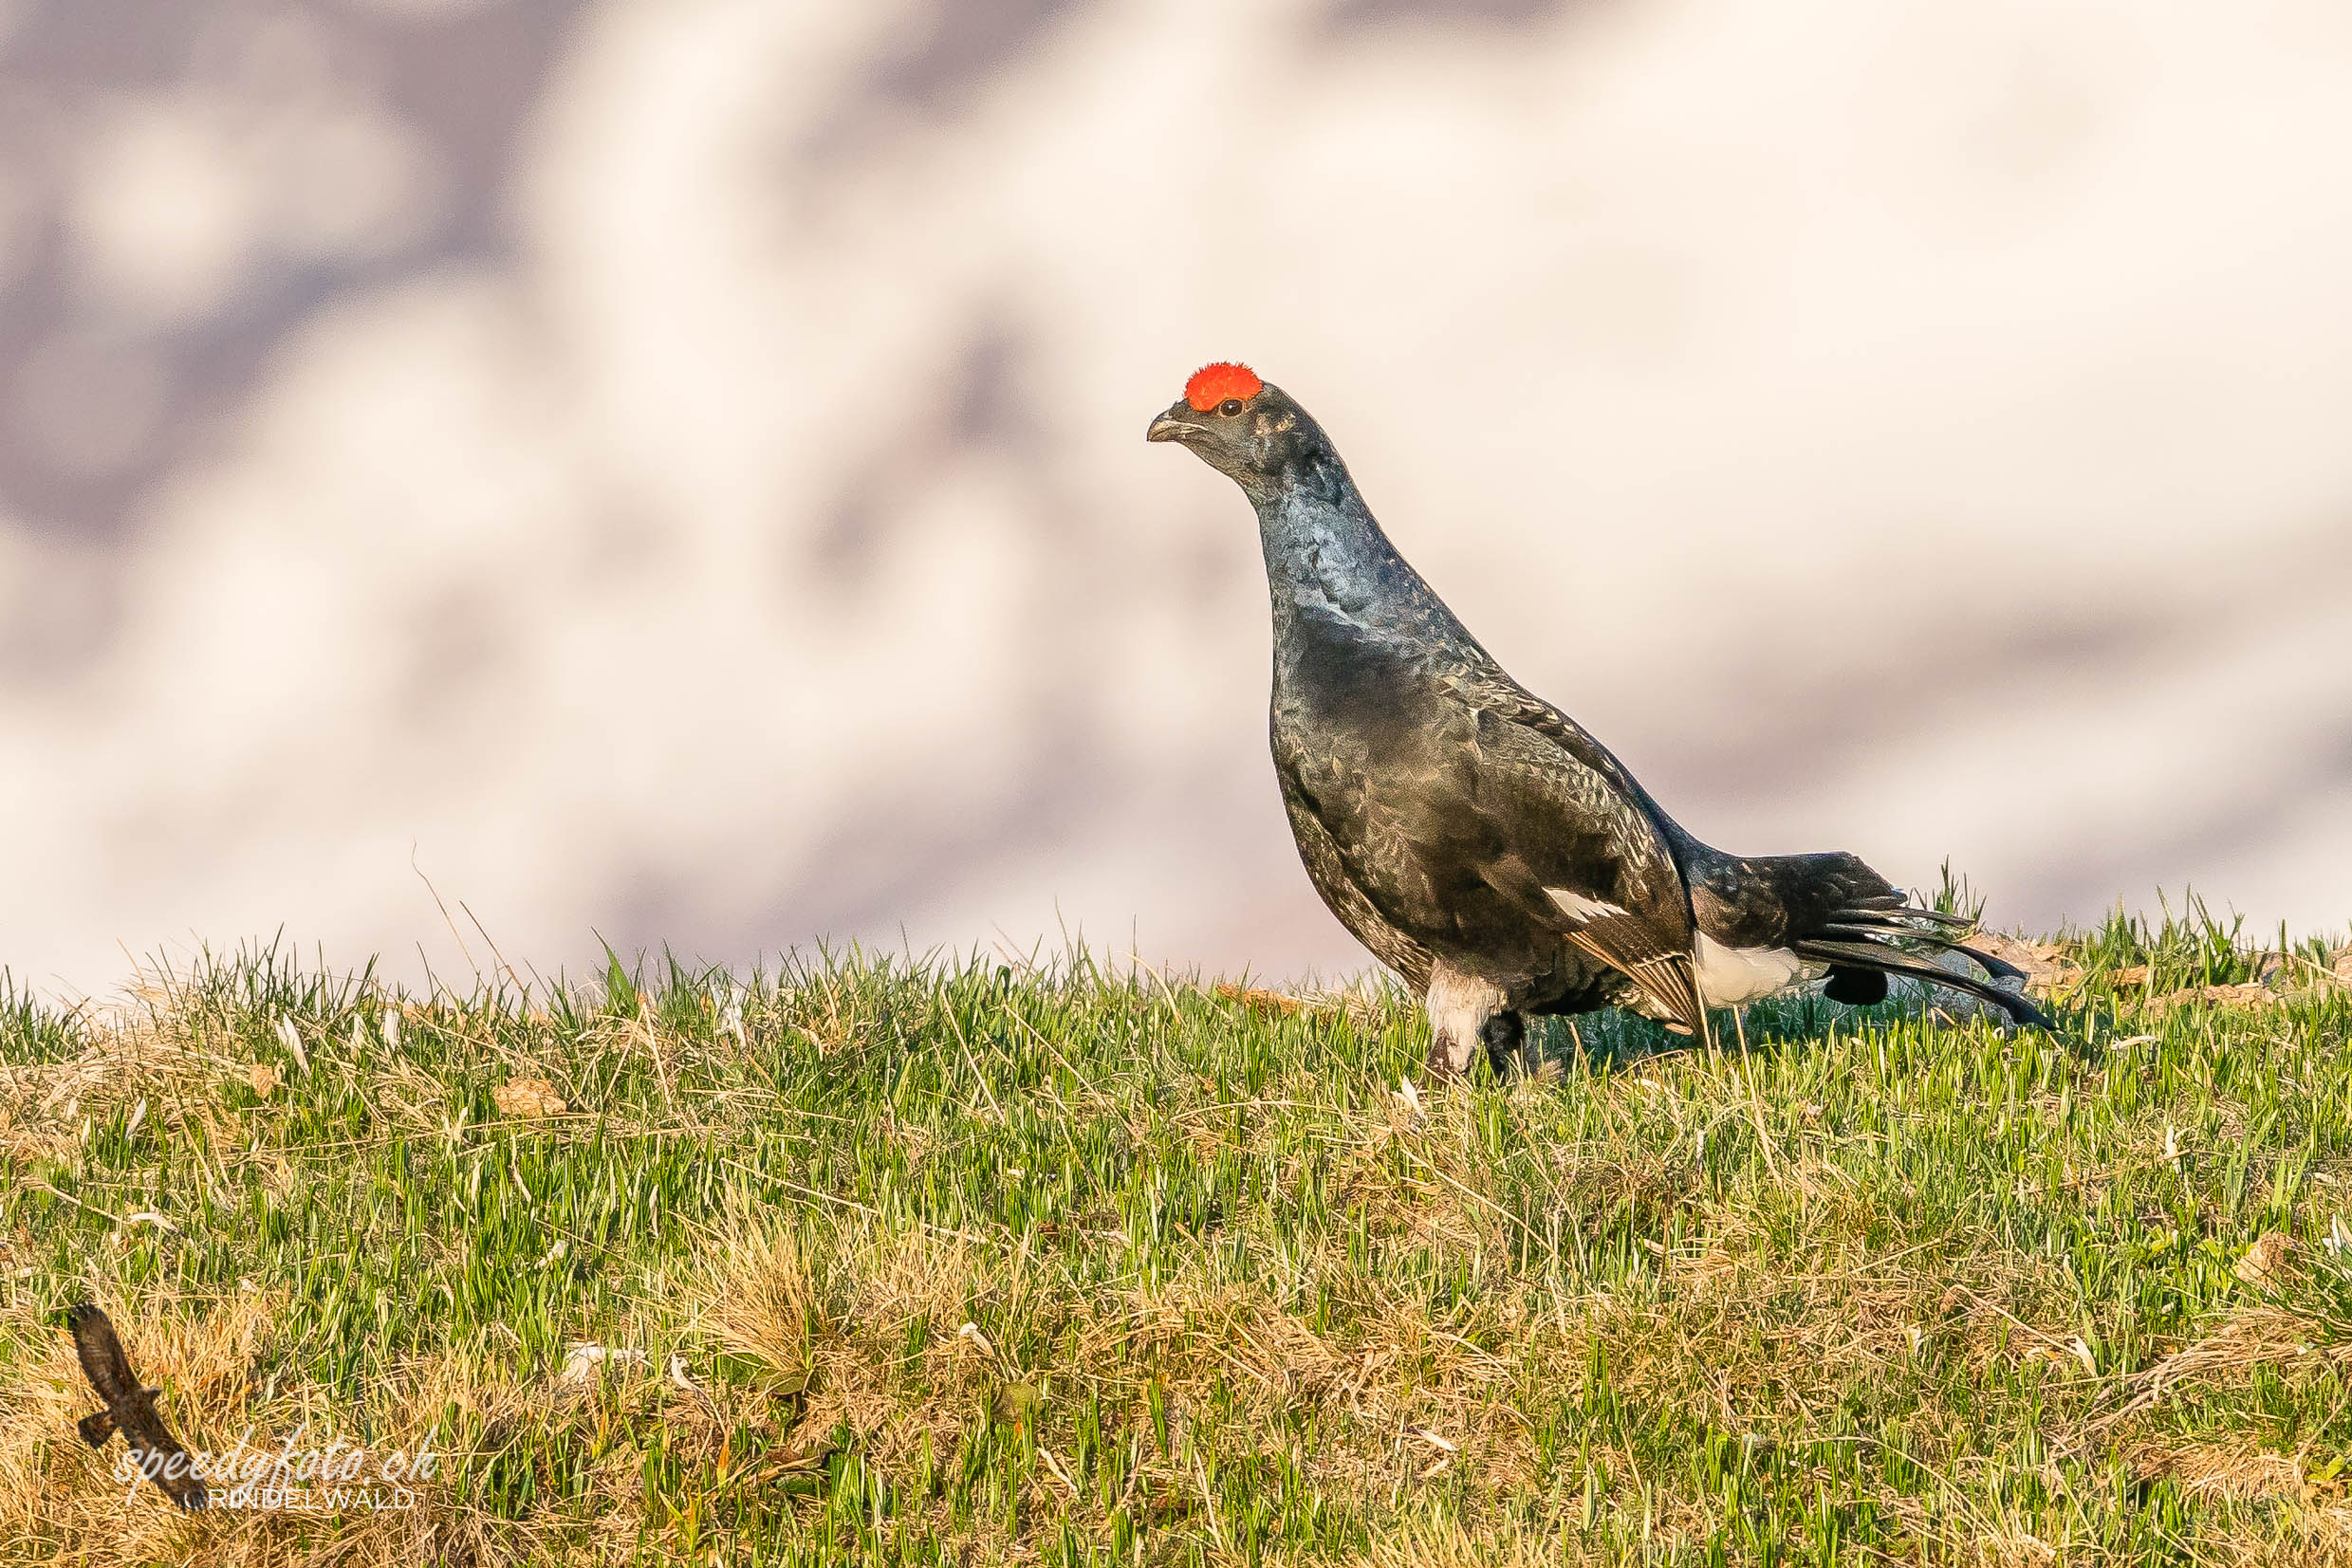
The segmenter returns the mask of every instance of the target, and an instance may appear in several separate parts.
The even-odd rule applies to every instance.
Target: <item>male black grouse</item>
[[[1192,377],[1183,397],[1151,422],[1148,440],[1179,442],[1239,485],[1257,513],[1273,607],[1271,748],[1287,810],[1309,877],[1340,922],[1424,997],[1433,1030],[1431,1071],[1460,1075],[1482,1043],[1500,1071],[1524,1039],[1523,1013],[1572,1013],[1622,1005],[1707,1041],[1707,1008],[1738,1005],[1826,974],[1826,996],[1860,1005],[1883,999],[1889,973],[1920,977],[1995,1003],[2015,1020],[2048,1026],[2042,1013],[2016,992],[1938,967],[1917,948],[1962,952],[1998,980],[2019,971],[1960,944],[1970,923],[1917,907],[1851,853],[1739,858],[1708,847],[1675,823],[1609,751],[1566,715],[1515,684],[1397,551],[1374,519],[1325,433],[1294,400],[1241,365],[1212,364]]]

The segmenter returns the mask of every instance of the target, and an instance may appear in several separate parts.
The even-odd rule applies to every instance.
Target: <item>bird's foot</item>
[[[1497,1081],[1508,1081],[1513,1062],[1525,1064],[1525,1025],[1521,1015],[1514,1011],[1497,1012],[1486,1021],[1479,1031],[1487,1053],[1491,1068]]]

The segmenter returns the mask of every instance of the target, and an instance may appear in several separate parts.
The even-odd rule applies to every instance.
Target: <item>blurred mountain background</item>
[[[0,0],[0,963],[41,988],[109,990],[138,956],[269,936],[463,982],[495,961],[578,971],[602,941],[737,964],[823,936],[926,948],[1086,939],[1114,952],[1281,977],[1366,962],[1315,901],[1290,848],[1265,752],[1266,614],[1252,520],[1231,485],[1141,434],[1204,359],[1244,358],[1322,417],[1395,538],[1510,670],[1586,722],[1695,832],[1741,852],[1847,847],[1915,885],[1963,868],[2002,924],[2042,927],[2191,885],[2259,924],[2342,927],[2352,902],[2352,11],[2330,0],[2243,4],[1611,0]]]

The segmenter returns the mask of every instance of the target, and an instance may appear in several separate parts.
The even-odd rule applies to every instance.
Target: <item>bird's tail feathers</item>
[[[1956,952],[1975,963],[1995,980],[2024,980],[2026,973],[2009,963],[1968,945],[1964,939],[1972,931],[1921,930],[1894,923],[1864,922],[1842,916],[1836,923],[1817,928],[1808,937],[1858,942],[1875,946],[1896,938],[1936,950]]]
[[[2020,975],[2014,968],[1967,947],[1958,941],[1918,932],[1904,933],[1926,946],[1959,952],[1984,967],[1991,981],[1940,967],[1928,957],[1833,927],[1791,944],[1792,950],[1801,957],[1834,965],[1870,969],[1915,978],[1965,992],[2003,1009],[2013,1023],[2028,1024],[2047,1031],[2054,1026],[2047,1016],[2021,993],[1994,984],[1993,980]]]

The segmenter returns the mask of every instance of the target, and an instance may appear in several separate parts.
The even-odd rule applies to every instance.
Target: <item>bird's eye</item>
[[[1232,416],[1242,412],[1243,404],[1241,400],[1234,398],[1228,398],[1219,405],[1217,411],[1221,416]]]

